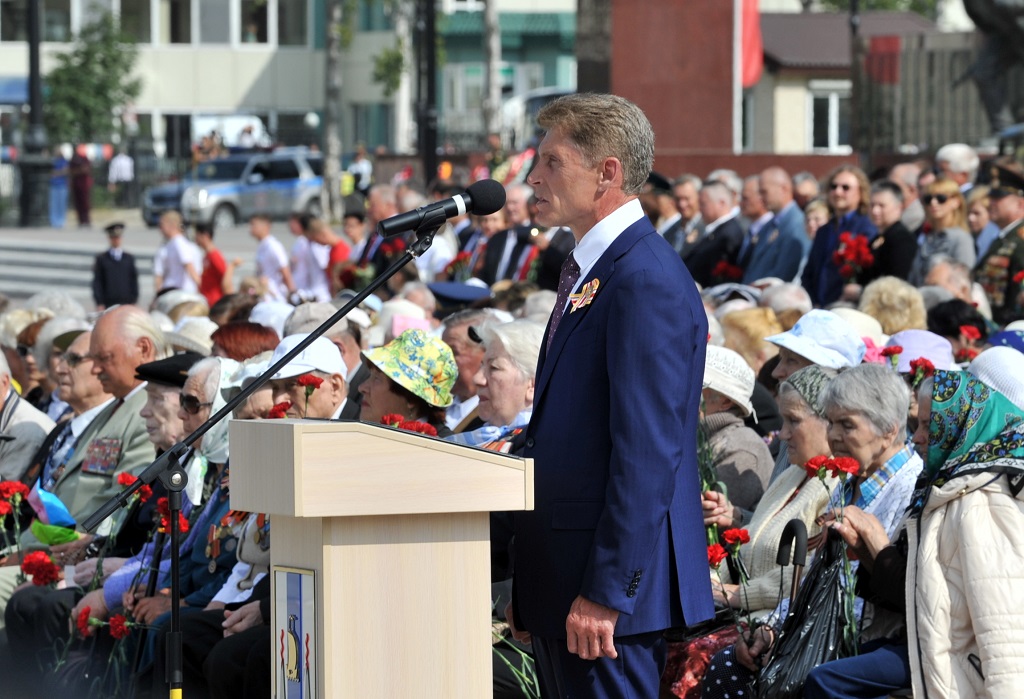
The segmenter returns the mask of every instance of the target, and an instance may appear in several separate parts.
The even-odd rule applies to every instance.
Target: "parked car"
[[[264,213],[275,219],[286,219],[293,211],[319,216],[321,212],[320,198],[323,178],[323,161],[321,156],[301,149],[293,150],[283,149],[275,152],[239,154],[198,163],[183,180],[148,188],[143,196],[142,215],[148,225],[155,226],[164,211],[178,210],[187,224],[211,224],[215,230],[232,227],[258,213]]]

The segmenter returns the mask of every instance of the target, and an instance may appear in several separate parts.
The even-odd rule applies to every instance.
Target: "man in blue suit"
[[[740,264],[744,268],[743,283],[748,284],[766,277],[775,277],[787,282],[798,281],[811,247],[811,239],[807,236],[804,214],[794,200],[791,178],[785,170],[775,165],[761,172],[759,187],[764,206],[775,215],[751,242],[746,259],[741,259]]]
[[[544,697],[655,697],[665,657],[664,629],[711,618],[713,609],[701,513],[696,440],[707,331],[706,317],[693,280],[672,247],[656,233],[637,200],[653,162],[654,135],[648,120],[634,104],[613,95],[579,94],[557,99],[542,110],[537,121],[547,131],[528,181],[534,188],[540,225],[569,227],[578,243],[561,270],[559,294],[539,357],[534,416],[526,432],[525,456],[535,459],[535,510],[516,514],[516,557],[512,606],[506,611],[519,639],[532,639]]]

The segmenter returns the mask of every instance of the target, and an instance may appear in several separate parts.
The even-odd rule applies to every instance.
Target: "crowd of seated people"
[[[774,167],[743,179],[731,171],[655,179],[643,197],[653,224],[686,263],[697,264],[710,331],[703,384],[700,453],[686,457],[710,476],[700,504],[711,536],[743,528],[742,565],[707,570],[727,634],[694,633],[715,643],[703,662],[692,662],[693,635],[676,628],[662,687],[674,696],[748,696],[782,632],[793,571],[774,562],[784,528],[796,518],[808,529],[812,561],[830,535],[852,551],[858,655],[823,663],[803,677],[805,696],[883,697],[901,688],[926,696],[1016,696],[1024,680],[1024,639],[1014,594],[1024,585],[1021,489],[1024,445],[1024,173],[1008,162],[987,172],[978,197],[947,173],[971,173],[971,159],[955,158],[938,171],[907,162],[873,182],[857,168],[845,165],[820,180],[821,199],[797,197],[813,183]],[[184,684],[190,697],[271,697],[270,516],[231,508],[231,454],[226,421],[206,432],[184,465],[189,481],[183,499],[178,600],[170,600],[170,545],[160,483],[89,532],[82,523],[160,455],[189,435],[335,314],[400,249],[373,234],[375,224],[412,200],[409,192],[378,184],[348,236],[350,265],[320,254],[327,223],[295,216],[291,260],[297,305],[249,293],[227,294],[210,308],[199,295],[178,289],[159,294],[149,308],[122,305],[94,313],[57,291],[40,294],[0,312],[0,479],[24,489],[19,512],[5,516],[0,586],[1,652],[15,696],[154,696],[166,688],[165,637],[173,602],[182,610]],[[529,188],[516,184],[511,209],[489,222],[461,216],[446,235],[449,259],[408,267],[403,283],[383,287],[313,341],[234,410],[234,419],[357,420],[411,430],[460,445],[517,454],[532,413],[537,366],[555,296],[558,269],[575,242],[568,231],[531,224]],[[516,556],[509,518],[492,515],[492,576],[495,611],[494,696],[523,696],[514,667],[529,667],[530,646],[514,640],[502,617]],[[849,478],[815,477],[804,466],[817,457],[848,457],[858,466]],[[22,580],[21,560],[40,551],[57,570],[53,585]],[[989,202],[982,226],[969,218],[979,200]],[[907,174],[920,183],[918,199],[906,195]],[[826,218],[810,232],[807,222],[823,208]],[[431,194],[449,196],[453,185],[442,183]],[[736,628],[733,614],[754,623]]]

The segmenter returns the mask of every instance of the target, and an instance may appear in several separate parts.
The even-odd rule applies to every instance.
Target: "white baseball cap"
[[[339,349],[330,341],[322,337],[318,337],[286,365],[272,376],[272,380],[280,380],[302,375],[313,371],[317,371],[327,374],[339,374],[344,377],[348,372]],[[271,366],[278,362],[301,342],[308,337],[308,333],[291,335],[283,339],[276,348],[269,364]]]

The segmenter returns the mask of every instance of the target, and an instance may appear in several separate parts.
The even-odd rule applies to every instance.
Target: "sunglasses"
[[[829,188],[832,191],[838,190],[840,189],[845,192],[852,190],[852,185],[844,183],[836,183],[832,182],[834,183],[830,183]]]
[[[88,354],[82,355],[65,351],[60,357],[60,361],[62,361],[68,365],[68,367],[74,369],[84,362],[93,358]]]
[[[922,202],[926,205],[930,205],[934,201],[941,205],[946,203],[950,197],[944,194],[927,194],[922,197]]]
[[[23,358],[28,356],[31,352],[31,347],[27,345],[22,344],[18,344],[16,347],[17,354]]]
[[[203,407],[208,407],[213,404],[209,402],[201,402],[197,396],[180,393],[179,396],[179,400],[181,408],[190,415],[197,415]]]

